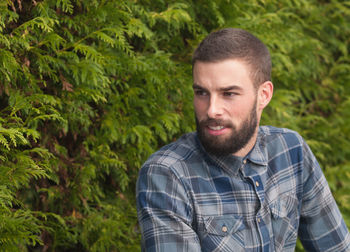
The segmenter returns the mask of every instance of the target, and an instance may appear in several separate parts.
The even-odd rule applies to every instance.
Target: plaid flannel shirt
[[[322,172],[311,150],[301,137],[294,131],[266,126],[261,126],[259,130],[256,144],[247,156],[243,158],[232,156],[215,156],[207,154],[200,143],[196,133],[186,134],[177,141],[164,147],[150,157],[140,170],[137,186],[137,200],[138,216],[142,234],[142,251],[192,251],[271,251],[294,251],[298,235],[306,251],[350,251],[350,237],[346,226]]]

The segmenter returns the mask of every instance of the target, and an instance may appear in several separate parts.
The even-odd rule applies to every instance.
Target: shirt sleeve
[[[326,180],[316,159],[308,146],[305,142],[303,151],[304,161],[303,171],[304,173],[303,194],[299,230],[299,238],[307,251],[335,251],[339,252],[344,251],[350,251],[350,238],[348,230],[330,190]]]
[[[185,189],[181,181],[172,173],[170,168],[157,164],[149,164],[142,167],[140,171],[136,189],[138,216],[141,232],[142,239],[141,243],[142,251],[152,252],[157,251],[164,251],[168,252],[177,251],[201,251],[199,239],[192,227],[193,212],[192,205]]]

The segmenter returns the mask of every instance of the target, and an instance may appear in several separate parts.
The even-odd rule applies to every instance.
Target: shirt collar
[[[195,134],[195,138],[200,150],[204,154],[204,158],[209,162],[213,162],[220,167],[230,174],[237,175],[238,171],[242,166],[244,160],[248,160],[253,163],[260,166],[267,166],[267,152],[264,139],[264,133],[259,129],[256,142],[252,150],[248,153],[246,157],[240,157],[232,155],[216,155],[210,154],[205,150],[200,141],[198,137],[197,132]]]
[[[259,127],[258,132],[257,139],[255,144],[251,151],[248,153],[247,158],[249,161],[258,165],[266,166],[268,162],[268,158],[265,138],[265,135]]]

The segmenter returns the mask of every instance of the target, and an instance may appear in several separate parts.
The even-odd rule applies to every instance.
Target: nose
[[[207,113],[208,118],[216,118],[221,117],[223,113],[223,109],[221,104],[220,103],[219,98],[213,95],[210,98],[209,104],[208,108]]]

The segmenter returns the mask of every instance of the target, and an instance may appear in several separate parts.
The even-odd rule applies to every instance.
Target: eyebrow
[[[227,91],[236,90],[241,90],[243,89],[239,86],[235,85],[230,85],[232,86],[223,87],[218,89],[219,91],[223,91],[223,92]],[[193,85],[193,89],[200,89],[208,91],[207,90],[207,89],[199,85],[194,83]]]

